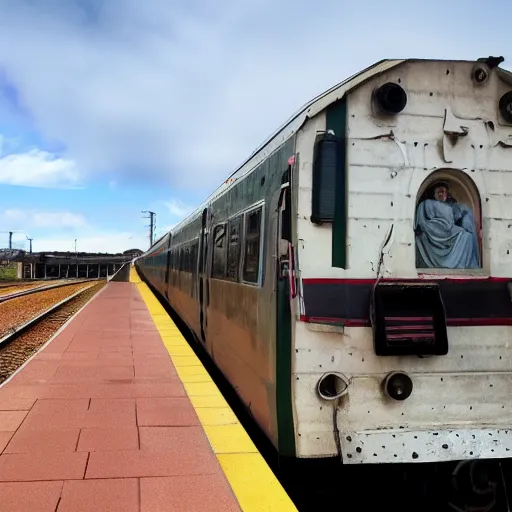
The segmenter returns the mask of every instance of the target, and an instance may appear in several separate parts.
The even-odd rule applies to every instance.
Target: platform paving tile
[[[77,450],[89,452],[101,451],[135,450],[139,449],[139,432],[137,427],[118,427],[116,428],[85,428],[80,430],[80,435]]]
[[[12,454],[4,452],[0,457],[0,482],[13,481],[38,481],[53,480],[82,479],[84,476],[88,458],[88,453],[82,452],[61,453],[57,452]]]
[[[57,512],[139,512],[139,483],[137,479],[108,479],[104,480],[65,481],[61,499]]]
[[[0,431],[15,431],[21,424],[27,415],[27,411],[0,411]]]
[[[76,450],[80,429],[76,428],[68,429],[63,429],[35,430],[20,428],[10,440],[3,453],[49,453],[72,452]]]
[[[141,398],[137,399],[137,420],[139,426],[185,426],[200,425],[197,415],[187,396],[180,398]]]
[[[143,450],[139,450],[107,452],[91,452],[85,478],[117,478],[163,476],[189,475],[212,474],[221,470],[215,456],[211,453],[195,449],[187,452],[181,446],[161,452]]]
[[[0,431],[0,455],[10,441],[15,432],[13,431]]]
[[[96,428],[136,426],[135,399],[80,399],[78,400],[39,400],[29,413],[21,428],[22,429],[63,428]]]
[[[53,481],[49,482],[16,482],[0,483],[0,496],[1,510],[8,512],[55,512],[59,501],[63,485],[62,481]]]
[[[240,510],[232,494],[229,486],[223,474],[219,472],[214,474],[204,475],[146,478],[141,478],[141,512],[235,512]]]
[[[107,287],[13,377],[0,387],[0,509],[12,512],[74,512],[231,511],[240,509],[159,333],[136,287],[129,283],[109,283]]]
[[[208,452],[210,446],[207,438],[203,430],[200,426],[193,426],[191,427],[139,427],[140,449],[149,452],[165,452],[171,450],[177,451],[181,447],[186,451],[190,450],[192,451],[196,450]]]

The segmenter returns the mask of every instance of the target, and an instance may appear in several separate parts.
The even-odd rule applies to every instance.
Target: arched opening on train
[[[481,202],[478,190],[472,179],[464,172],[452,169],[445,169],[436,171],[428,176],[419,188],[417,196],[414,224],[416,253],[416,267],[420,269],[476,269],[482,267],[481,208]]]

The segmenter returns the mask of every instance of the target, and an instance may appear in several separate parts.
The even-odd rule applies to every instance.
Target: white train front
[[[512,302],[512,74],[499,67],[499,57],[473,61],[384,60],[313,99],[265,143],[227,181],[191,215],[136,261],[140,271],[187,323],[282,455],[307,458],[341,455],[345,464],[422,462],[506,458],[512,454]]]

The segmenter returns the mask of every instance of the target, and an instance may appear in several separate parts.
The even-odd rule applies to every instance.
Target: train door
[[[295,267],[295,258],[293,245],[292,202],[292,169],[294,160],[291,158],[287,170],[282,174],[281,187],[277,210],[278,214],[277,222],[276,251],[278,255],[276,270],[277,301],[276,306],[276,397],[278,424],[278,451],[281,456],[295,456],[295,448],[292,405],[291,373],[292,355],[292,315],[291,306],[296,294]]]
[[[207,280],[207,275],[206,271],[208,240],[207,223],[208,209],[204,208],[202,215],[201,232],[200,239],[198,268],[199,290],[199,316],[201,340],[205,344],[206,316],[207,311],[206,296],[206,290],[208,285]]]
[[[292,236],[292,212],[291,190],[292,158],[288,166],[287,170],[283,173],[281,181],[281,189],[278,204],[277,252],[278,256],[278,288],[280,283],[286,283],[286,287],[282,291],[286,293],[288,303],[296,297],[295,259],[295,253]]]

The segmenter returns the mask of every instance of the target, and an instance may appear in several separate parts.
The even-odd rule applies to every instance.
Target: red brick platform
[[[237,511],[239,507],[182,385],[150,315],[134,284],[112,282],[72,320],[64,330],[9,381],[0,388],[0,509],[9,512],[166,512]]]

